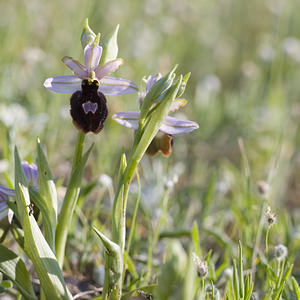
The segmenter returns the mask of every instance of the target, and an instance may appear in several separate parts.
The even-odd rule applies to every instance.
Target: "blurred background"
[[[138,215],[138,225],[135,241],[145,240],[144,246],[136,246],[136,253],[143,253],[147,244],[147,231],[153,224],[147,225],[146,216],[153,220],[161,213],[161,195],[166,181],[179,177],[169,201],[169,211],[162,230],[173,231],[190,228],[194,219],[200,224],[201,247],[205,253],[213,248],[216,264],[232,253],[226,248],[240,239],[251,248],[255,240],[257,224],[263,212],[262,208],[266,197],[273,211],[277,214],[277,222],[270,231],[270,245],[285,244],[293,260],[298,256],[293,274],[299,278],[300,216],[299,212],[300,180],[299,118],[300,114],[300,1],[268,0],[241,1],[237,0],[174,0],[88,1],[0,0],[0,172],[13,175],[12,149],[16,143],[23,159],[34,161],[37,136],[46,146],[49,161],[62,196],[71,166],[73,149],[77,133],[69,114],[69,95],[51,93],[42,86],[47,77],[71,74],[60,60],[65,55],[84,60],[80,40],[84,19],[88,16],[91,29],[105,36],[119,24],[119,55],[126,62],[114,75],[135,81],[143,91],[142,77],[159,72],[163,74],[178,63],[177,73],[192,73],[184,96],[189,103],[176,115],[198,122],[200,128],[192,133],[174,138],[173,154],[168,159],[160,155],[143,159],[140,170],[142,185],[141,202],[143,213]],[[111,182],[115,183],[121,152],[129,153],[133,135],[132,131],[120,126],[109,117],[100,135],[88,134],[86,144],[96,143],[87,167],[83,185],[88,186],[92,181],[98,184],[88,197],[85,213],[87,220],[95,205],[100,206],[101,224],[110,224],[110,203],[108,190],[112,193]],[[107,97],[110,116],[117,111],[138,110],[137,95]],[[80,250],[93,252],[94,245],[78,244],[82,237],[74,236],[74,247]],[[133,207],[137,188],[134,180],[129,201],[129,222]],[[264,188],[259,194],[257,183],[261,181]],[[0,176],[1,184],[6,180]]]

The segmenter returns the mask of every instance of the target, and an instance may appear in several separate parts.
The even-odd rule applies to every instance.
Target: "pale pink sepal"
[[[112,118],[121,125],[125,126],[125,127],[137,130],[139,125],[139,121],[140,113],[138,112],[120,112],[113,115]]]
[[[88,73],[87,68],[80,63],[76,60],[75,60],[71,57],[65,56],[62,60],[74,73],[76,75],[80,78],[83,79],[87,77],[88,75]]]
[[[106,95],[116,95],[134,93],[138,91],[138,89],[137,85],[133,82],[132,81],[120,78],[106,76],[106,77],[102,78],[100,81],[99,91]]]
[[[74,75],[65,75],[67,76],[62,76],[52,77],[45,80],[44,85],[46,88],[52,91],[59,93],[72,94],[78,90],[81,90],[81,84],[82,80],[76,76]]]
[[[149,75],[147,79],[146,80],[146,93],[148,93],[153,85],[154,85],[155,82],[159,80],[162,76],[159,72],[158,74],[154,75]]]
[[[199,125],[195,122],[187,120],[180,119],[168,116],[164,121],[161,127],[160,126],[160,130],[167,134],[174,135],[182,134],[190,132],[194,130],[195,129],[199,128]]]
[[[119,58],[114,60],[113,60],[106,63],[102,65],[97,67],[95,70],[96,77],[100,80],[104,77],[112,73],[118,69],[123,63],[123,59]]]

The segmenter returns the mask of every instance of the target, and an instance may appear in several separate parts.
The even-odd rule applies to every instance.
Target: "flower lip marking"
[[[98,107],[98,104],[96,103],[90,102],[92,101],[88,101],[84,103],[83,102],[82,107],[84,111],[86,115],[87,114],[90,112],[94,113],[93,114],[97,111]]]
[[[70,112],[73,119],[73,123],[77,128],[85,133],[90,132],[90,131],[96,134],[100,132],[103,126],[108,114],[106,103],[106,99],[103,93],[98,90],[99,86],[99,81],[95,79],[94,80],[88,79],[82,79],[82,90],[78,90],[71,96],[70,101],[70,105],[71,107]]]

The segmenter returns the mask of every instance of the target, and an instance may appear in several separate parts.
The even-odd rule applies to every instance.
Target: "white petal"
[[[123,59],[119,58],[114,60],[113,60],[106,63],[102,65],[97,67],[95,70],[96,77],[100,80],[104,77],[112,73],[118,69],[123,63]]]
[[[190,132],[194,130],[195,129],[199,128],[199,125],[195,122],[187,120],[179,119],[173,117],[169,117],[169,115],[165,120],[160,128],[160,130],[167,134],[174,135],[182,134]]]
[[[74,73],[76,75],[82,79],[87,77],[88,76],[88,72],[85,66],[84,66],[76,60],[72,59],[74,58],[68,57],[67,56],[62,59],[62,60]]]
[[[59,93],[72,94],[77,91],[82,89],[81,88],[81,79],[76,76],[72,75],[68,75],[66,76],[62,76],[52,77],[45,80],[44,85],[46,88],[52,91]]]
[[[100,81],[99,92],[100,90],[103,94],[110,95],[116,95],[134,93],[138,91],[138,89],[137,85],[133,82],[132,81],[120,78],[110,77],[106,76]]]
[[[112,117],[115,121],[124,126],[132,129],[137,130],[139,125],[138,126],[140,114],[139,112],[121,112],[114,114]]]
[[[170,112],[173,112],[177,110],[181,107],[185,105],[186,105],[187,101],[184,99],[174,99],[172,103],[170,108]]]
[[[86,68],[90,71],[94,71],[97,67],[99,64],[100,59],[102,54],[102,47],[98,45],[94,44],[90,45],[87,45],[84,50],[85,64]]]

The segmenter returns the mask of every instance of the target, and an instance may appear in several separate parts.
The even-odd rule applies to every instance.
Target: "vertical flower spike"
[[[108,76],[119,68],[123,63],[123,59],[116,58],[117,52],[117,38],[118,26],[109,40],[101,46],[98,45],[101,34],[96,35],[90,28],[86,19],[81,37],[81,42],[84,47],[84,65],[71,57],[66,56],[61,60],[72,70],[74,75],[70,75],[54,77],[49,78],[45,80],[44,85],[49,90],[59,93],[63,93],[72,94],[70,101],[70,111],[74,124],[77,128],[85,133],[90,132],[99,133],[102,129],[108,113],[105,95],[116,95],[134,93],[138,91],[137,85],[129,80],[118,78]],[[105,64],[99,65],[104,50]],[[112,60],[107,61],[108,57]]]

